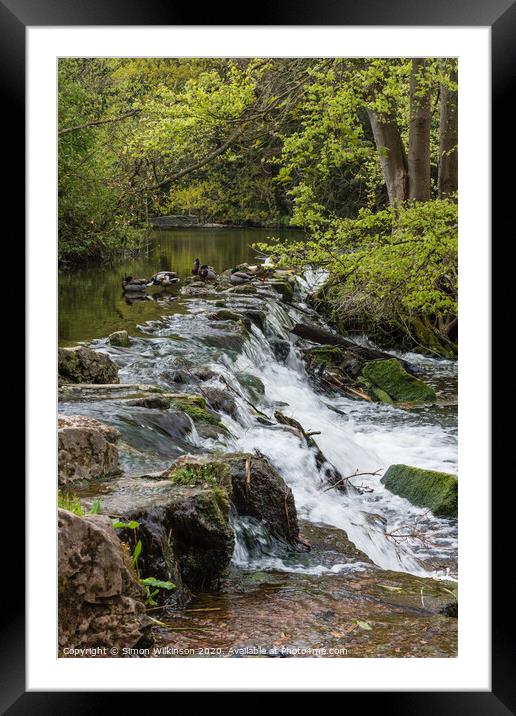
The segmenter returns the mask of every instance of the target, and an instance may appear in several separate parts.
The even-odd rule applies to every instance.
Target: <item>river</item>
[[[380,482],[381,473],[391,464],[401,463],[450,472],[457,472],[457,363],[413,354],[404,355],[437,390],[438,404],[409,410],[387,405],[352,400],[338,395],[319,394],[307,378],[295,338],[288,331],[294,320],[306,315],[266,294],[260,299],[267,315],[265,334],[253,325],[249,340],[241,347],[219,341],[220,332],[205,316],[214,304],[209,298],[180,297],[179,289],[138,301],[123,297],[120,285],[123,274],[147,277],[159,269],[177,271],[183,277],[189,275],[195,256],[221,270],[254,258],[250,243],[263,240],[272,232],[259,230],[175,230],[156,234],[147,256],[100,268],[90,267],[59,276],[59,338],[63,346],[83,341],[109,354],[118,365],[121,383],[151,383],[171,387],[170,375],[178,366],[207,367],[213,372],[213,386],[229,385],[236,396],[238,410],[235,417],[222,416],[231,434],[220,439],[201,439],[194,429],[183,441],[171,440],[167,427],[148,414],[138,419],[108,401],[59,406],[61,411],[83,413],[115,425],[122,432],[121,464],[127,475],[166,468],[176,456],[186,452],[259,450],[267,456],[293,490],[303,532],[318,546],[307,554],[283,553],[270,545],[258,526],[241,519],[235,525],[237,539],[231,576],[222,595],[200,596],[196,605],[199,610],[214,610],[217,626],[210,645],[272,643],[270,620],[281,589],[287,590],[277,607],[276,626],[296,604],[304,612],[306,625],[313,623],[312,646],[330,637],[314,614],[324,613],[330,593],[333,611],[341,621],[350,618],[349,584],[358,584],[363,592],[370,576],[369,564],[383,571],[384,588],[414,597],[415,581],[406,586],[403,575],[414,575],[431,592],[437,580],[457,577],[457,521],[438,518],[387,491]],[[261,379],[265,392],[257,398],[259,409],[269,414],[278,408],[310,430],[318,431],[317,441],[325,456],[345,475],[370,472],[353,480],[362,492],[348,495],[332,490],[322,491],[313,453],[290,431],[258,423],[250,411],[242,385],[246,375]],[[384,644],[396,643],[397,630],[383,613],[378,617],[373,653]],[[210,631],[215,623],[204,615],[184,614],[178,628],[186,630],[185,624]],[[125,329],[134,337],[129,348],[113,348],[105,338],[111,331]],[[437,654],[454,655],[455,640],[443,626]],[[412,649],[411,634],[417,639],[418,620],[405,621],[402,652]],[[368,559],[350,559],[338,544],[349,539]],[[286,358],[278,358],[269,341],[278,338],[291,344]],[[186,646],[199,643],[198,636],[181,632],[181,643]],[[236,299],[233,307],[253,305],[254,297]],[[402,537],[415,529],[425,536],[422,540]],[[302,309],[307,286],[303,280],[298,290]],[[257,621],[255,631],[245,626],[245,617]],[[371,651],[362,654],[357,641],[355,655],[371,655]],[[171,640],[165,629],[164,644]],[[305,643],[299,634],[296,643]]]

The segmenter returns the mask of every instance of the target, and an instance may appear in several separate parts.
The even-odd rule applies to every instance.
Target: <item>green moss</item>
[[[198,514],[203,515],[203,521],[205,525],[210,525],[210,529],[214,532],[233,534],[229,525],[229,517],[230,501],[226,490],[217,486],[215,486],[210,489],[199,493],[195,495],[195,508]]]
[[[208,316],[210,320],[229,321],[237,322],[243,319],[242,315],[225,308],[213,313]]]
[[[273,289],[281,294],[282,300],[288,303],[292,302],[294,292],[293,285],[289,281],[285,280],[286,281],[276,281],[269,284]]]
[[[243,294],[257,294],[257,289],[253,284],[248,283],[247,284],[237,285],[228,290],[232,293]]]
[[[128,332],[124,330],[120,330],[122,331],[117,331],[109,335],[108,339],[110,344],[117,347],[127,347],[130,345]]]
[[[259,400],[259,398],[265,394],[265,388],[263,382],[257,377],[249,373],[243,372],[239,372],[236,376],[239,383],[248,393],[251,399],[255,401]]]
[[[380,389],[386,393],[395,401],[412,402],[434,401],[436,397],[434,390],[424,382],[408,373],[397,359],[371,361],[362,369],[361,376],[374,387]]]
[[[393,399],[382,389],[375,386],[371,386],[368,391],[378,400],[385,403],[389,404],[393,404]]]
[[[205,399],[201,396],[186,395],[183,397],[174,397],[171,402],[179,410],[190,416],[194,422],[206,423],[226,429],[225,427],[217,415],[207,410]]]
[[[311,361],[317,365],[321,365],[337,367],[340,367],[345,358],[345,353],[339,348],[326,346],[324,347],[310,349],[309,354]]]
[[[436,516],[449,517],[457,517],[458,501],[458,482],[455,476],[448,473],[433,471],[405,465],[391,465],[383,477],[382,482],[388,490],[407,499],[416,506],[429,508]]]
[[[216,485],[227,485],[229,480],[229,470],[227,466],[222,463],[214,462],[205,464],[197,464],[195,463],[183,465],[171,470],[169,474],[169,478],[174,484],[191,486],[203,484]]]

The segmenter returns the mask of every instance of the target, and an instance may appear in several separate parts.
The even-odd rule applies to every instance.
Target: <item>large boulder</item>
[[[93,478],[113,476],[119,472],[118,463],[118,451],[116,443],[120,436],[119,431],[95,419],[79,415],[60,415],[58,419],[58,476],[59,484],[63,485],[80,480],[89,480]]]
[[[389,491],[407,499],[414,505],[430,509],[436,516],[457,518],[458,505],[458,479],[452,474],[424,469],[400,464],[390,466],[381,481]]]
[[[111,384],[119,382],[117,366],[107,354],[97,352],[86,346],[76,346],[74,347],[58,349],[58,373],[60,382],[69,383]]]
[[[217,485],[221,489],[225,490],[239,515],[252,517],[259,520],[272,536],[292,546],[299,546],[299,530],[293,493],[279,474],[264,456],[250,453],[230,453],[221,455],[187,456],[180,457],[165,474],[174,482],[185,480],[187,474],[190,484],[197,482],[202,483],[207,481]]]
[[[264,456],[260,456],[253,454],[234,454],[224,456],[225,462],[229,466],[231,483],[231,500],[239,515],[253,517],[261,521],[272,536],[294,546],[299,546],[299,530],[296,507],[292,490],[288,487],[283,479]]]
[[[175,480],[163,475],[151,475],[139,477],[123,477],[100,485],[98,495],[92,496],[91,490],[82,498],[80,489],[76,492],[85,504],[95,498],[100,499],[102,512],[118,517],[122,523],[139,522],[137,532],[128,528],[120,528],[120,537],[132,550],[137,540],[141,541],[142,549],[139,561],[139,569],[142,576],[173,582],[177,586],[173,592],[164,591],[159,595],[160,600],[174,601],[183,604],[189,600],[192,591],[196,592],[216,589],[231,559],[234,546],[234,536],[229,523],[230,504],[227,490],[212,481],[190,479],[189,475],[180,476]]]
[[[147,635],[149,624],[145,612],[145,592],[138,580],[125,545],[121,543],[107,517],[100,515],[79,517],[61,508],[58,512],[58,642],[60,655],[66,655],[65,649],[105,647],[121,649],[125,647],[133,647]]]
[[[385,394],[394,401],[401,402],[422,402],[435,400],[436,395],[433,389],[421,380],[409,374],[396,358],[384,360],[376,360],[368,362],[361,371],[361,377],[373,392],[380,391],[379,395],[381,400]]]

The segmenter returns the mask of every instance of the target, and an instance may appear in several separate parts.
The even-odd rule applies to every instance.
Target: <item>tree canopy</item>
[[[277,244],[275,251],[285,265],[325,267],[330,272],[331,304],[338,315],[352,321],[412,323],[423,316],[445,340],[457,317],[457,66],[455,59],[420,58],[224,59],[79,58],[59,60],[59,206],[60,258],[71,260],[106,257],[120,251],[136,251],[142,246],[149,215],[177,213],[197,214],[199,221],[272,226],[293,225],[306,228],[306,242]]]

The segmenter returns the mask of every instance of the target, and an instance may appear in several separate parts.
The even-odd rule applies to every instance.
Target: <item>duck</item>
[[[198,275],[202,280],[207,281],[213,281],[218,277],[213,267],[204,264],[200,265]]]
[[[166,271],[160,271],[150,278],[147,284],[149,286],[159,286],[166,287],[174,284],[178,282],[179,280],[178,274],[176,272]]]
[[[139,292],[143,291],[148,284],[147,279],[141,278],[135,278],[131,276],[126,276],[122,281],[122,288],[124,292]]]
[[[230,275],[230,282],[234,284],[240,284],[247,283],[251,281],[256,277],[243,271],[238,270],[237,268],[232,268]]]

